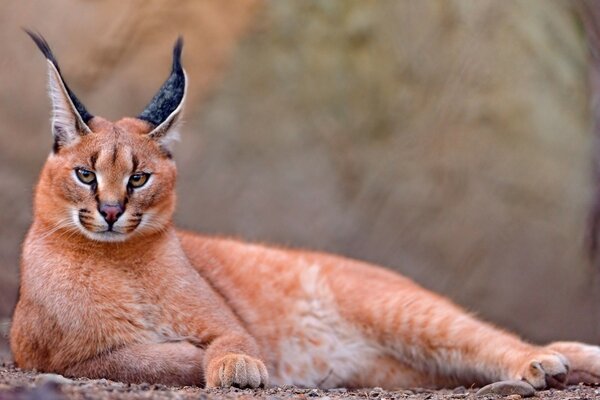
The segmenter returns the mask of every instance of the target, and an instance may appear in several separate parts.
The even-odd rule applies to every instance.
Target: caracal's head
[[[38,34],[27,32],[46,57],[48,64],[49,92],[52,103],[52,130],[54,145],[43,169],[37,189],[34,203],[35,219],[43,223],[49,231],[67,232],[71,235],[81,235],[94,241],[120,242],[135,236],[150,234],[164,230],[170,225],[175,203],[176,166],[171,157],[171,145],[178,135],[177,131],[186,90],[186,76],[181,64],[182,39],[178,39],[174,47],[172,70],[170,76],[143,112],[136,118],[126,118],[113,122],[91,115],[68,87],[62,77],[57,62],[45,40]]]

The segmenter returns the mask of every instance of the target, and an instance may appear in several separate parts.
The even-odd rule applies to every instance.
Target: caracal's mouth
[[[129,238],[133,233],[137,231],[142,221],[142,214],[137,214],[131,218],[125,218],[118,221],[114,224],[109,225],[93,216],[85,209],[73,210],[72,219],[80,232],[89,239],[102,242],[122,242]]]

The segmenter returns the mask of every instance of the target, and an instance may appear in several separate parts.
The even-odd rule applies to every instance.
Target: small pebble
[[[459,386],[459,387],[454,388],[452,392],[456,394],[462,394],[467,393],[467,389],[463,386]]]
[[[67,378],[61,375],[57,374],[50,373],[46,373],[44,374],[38,375],[36,378],[36,382],[42,384],[42,385],[48,383],[59,385],[68,384],[73,383],[73,380]]]
[[[476,395],[481,396],[490,394],[494,394],[504,396],[515,395],[519,395],[522,397],[532,397],[535,393],[535,389],[529,384],[527,382],[514,380],[508,380],[493,383],[483,387],[477,391]]]

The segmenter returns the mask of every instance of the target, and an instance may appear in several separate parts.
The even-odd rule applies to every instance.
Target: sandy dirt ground
[[[385,391],[379,388],[355,390],[338,389],[328,390],[305,389],[294,387],[273,388],[256,390],[226,389],[204,389],[196,387],[173,387],[145,384],[134,385],[106,380],[78,379],[68,379],[59,375],[22,371],[9,363],[1,363],[0,368],[0,399],[54,400],[63,399],[199,399],[203,400],[216,399],[229,399],[233,400],[256,399],[274,400],[285,399],[318,400],[358,399],[369,400],[402,399],[437,400],[442,399],[505,399],[516,400],[522,397],[518,395],[501,396],[497,395],[476,395],[477,389],[458,388],[451,390],[408,389],[393,391]],[[600,398],[600,388],[585,386],[572,386],[562,390],[549,390],[536,392],[533,398],[576,400]]]

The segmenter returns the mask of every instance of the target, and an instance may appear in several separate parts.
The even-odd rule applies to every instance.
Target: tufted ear
[[[62,147],[70,145],[78,141],[80,136],[92,133],[87,124],[92,116],[69,88],[62,77],[58,64],[46,40],[40,35],[28,30],[24,30],[32,39],[47,59],[48,67],[48,81],[49,93],[52,103],[52,131],[54,139],[54,152],[58,152]]]
[[[173,51],[173,57],[171,74],[145,109],[138,117],[138,118],[151,124],[153,128],[148,135],[155,140],[168,152],[170,152],[172,143],[179,138],[178,127],[181,120],[181,116],[187,88],[187,76],[181,64],[181,56],[183,44],[183,40],[180,36],[176,42]]]

